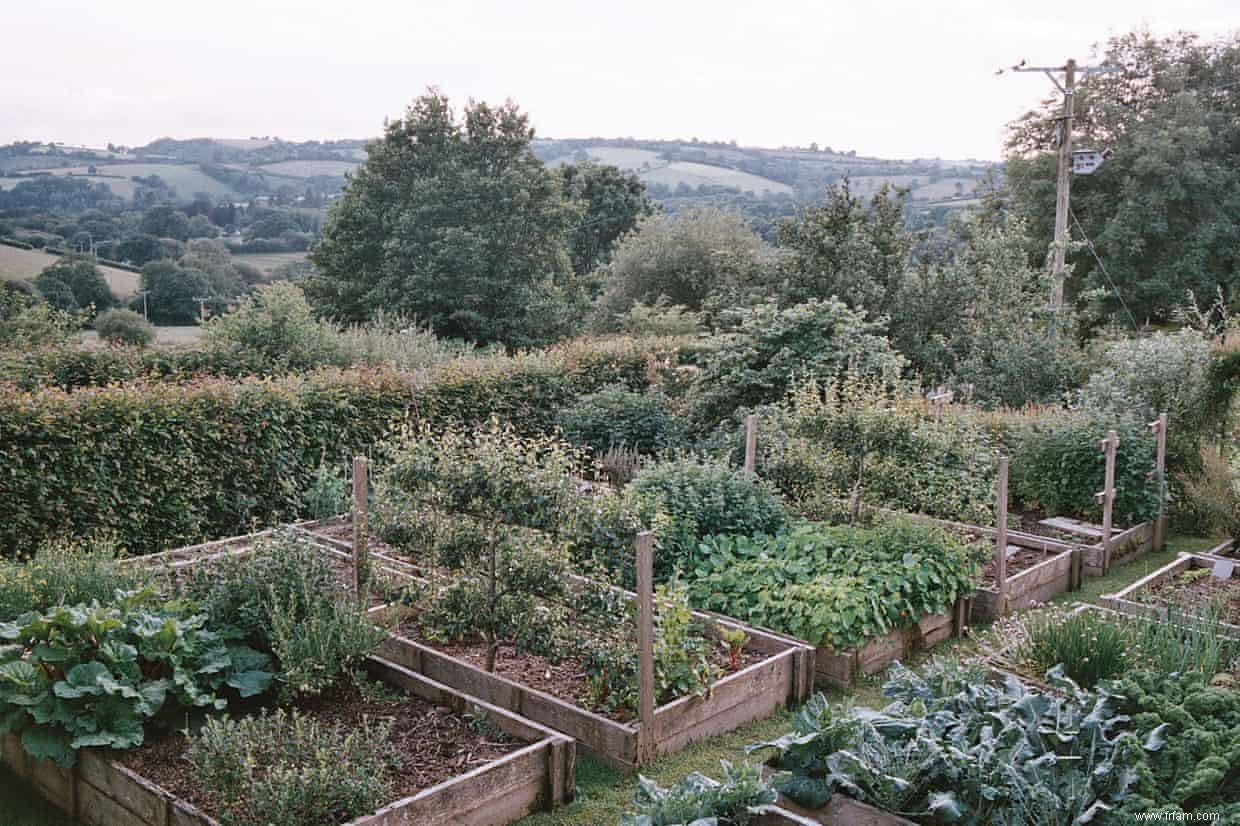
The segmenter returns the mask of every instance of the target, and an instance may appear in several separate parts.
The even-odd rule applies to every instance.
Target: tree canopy
[[[387,124],[383,137],[368,145],[368,156],[329,215],[322,241],[311,254],[319,273],[306,281],[306,292],[319,311],[343,321],[364,321],[381,309],[417,317],[443,336],[516,346],[555,340],[581,310],[584,298],[570,263],[568,238],[583,212],[565,197],[561,181],[532,154],[529,120],[512,102],[497,106],[471,101],[458,119],[446,96],[433,89],[413,102],[403,117]]]

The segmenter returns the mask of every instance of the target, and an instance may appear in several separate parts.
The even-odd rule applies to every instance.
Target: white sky
[[[437,85],[456,99],[512,100],[529,113],[540,136],[734,139],[746,145],[818,144],[888,157],[998,158],[1004,124],[1036,103],[1051,87],[1041,75],[992,74],[1024,58],[1037,65],[1087,58],[1091,44],[1143,24],[1160,33],[1182,28],[1212,36],[1240,26],[1238,0],[1098,0],[1050,6],[1024,0],[786,0],[782,2],[607,0],[211,0],[37,0],[5,3],[0,51],[0,143],[23,139],[139,145],[158,137],[277,135],[287,139],[366,137],[377,134],[385,116],[395,116],[428,85]]]

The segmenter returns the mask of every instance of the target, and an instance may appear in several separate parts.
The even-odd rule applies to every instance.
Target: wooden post
[[[756,468],[757,424],[758,420],[756,414],[750,414],[746,420],[746,434],[744,467],[747,472],[755,474]]]
[[[368,499],[368,463],[366,457],[354,457],[353,462],[353,510],[352,514],[353,532],[353,581],[355,596],[364,610],[368,605],[369,565],[367,541]]]
[[[1007,609],[1007,591],[1006,560],[1007,538],[1008,494],[1009,456],[1000,456],[996,484],[995,516],[996,538],[995,576],[997,595],[997,604],[996,617],[1005,616]]]
[[[1103,568],[1105,573],[1110,567],[1113,509],[1115,494],[1114,484],[1115,480],[1116,456],[1119,441],[1116,431],[1110,429],[1104,439],[1099,442],[1099,448],[1105,455],[1104,489],[1095,495],[1096,502],[1103,506],[1102,544]]]
[[[940,425],[942,416],[943,407],[945,403],[952,403],[954,393],[941,388],[929,399],[933,403],[935,423],[936,427]]]
[[[653,568],[653,532],[646,531],[638,534],[636,541],[637,629],[638,661],[638,713],[639,729],[637,762],[639,766],[654,756],[654,719],[655,697]]]
[[[1165,476],[1166,454],[1166,439],[1168,419],[1168,414],[1164,412],[1160,414],[1158,419],[1148,425],[1150,431],[1156,435],[1156,462],[1153,477],[1157,488],[1158,504],[1158,515],[1154,525],[1153,540],[1153,550],[1160,550],[1165,546],[1167,522],[1166,503],[1166,480]]]

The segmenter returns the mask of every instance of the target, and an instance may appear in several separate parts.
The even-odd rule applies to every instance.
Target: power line
[[[1120,303],[1133,326],[1134,330],[1139,330],[1139,325],[1123,297],[1121,292],[1109,273],[1097,252],[1094,244],[1083,228],[1074,212],[1069,208],[1072,221],[1085,243]]]

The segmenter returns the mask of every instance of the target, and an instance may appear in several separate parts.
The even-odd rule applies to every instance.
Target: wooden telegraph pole
[[[1099,442],[1099,448],[1105,455],[1104,489],[1095,495],[1096,502],[1103,505],[1102,546],[1104,571],[1110,568],[1110,563],[1113,515],[1113,507],[1115,496],[1115,480],[1116,458],[1119,441],[1116,431],[1110,429],[1104,439]]]
[[[354,457],[353,462],[353,510],[352,514],[353,532],[353,581],[355,596],[364,611],[368,605],[369,567],[367,540],[368,505],[368,463],[365,457]]]
[[[1040,72],[1045,74],[1064,95],[1058,130],[1058,160],[1055,235],[1053,251],[1051,304],[1053,320],[1062,308],[1064,299],[1065,260],[1068,237],[1068,221],[1070,213],[1070,193],[1073,159],[1072,140],[1075,111],[1075,95],[1078,75],[1113,73],[1123,71],[1120,67],[1102,66],[1090,67],[1078,66],[1074,59],[1068,59],[1062,67],[1032,67],[1021,64],[1011,68],[1017,72]],[[1057,78],[1058,74],[1063,74],[1063,83]]]
[[[653,756],[655,684],[654,651],[653,549],[653,532],[646,531],[638,534],[636,540],[637,631],[638,661],[638,713],[639,729],[637,763],[642,764]]]

